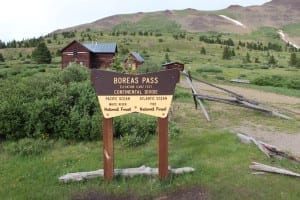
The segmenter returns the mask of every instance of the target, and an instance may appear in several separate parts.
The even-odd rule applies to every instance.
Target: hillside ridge
[[[200,32],[215,31],[220,32],[243,33],[250,32],[261,27],[272,27],[280,29],[282,27],[289,24],[299,23],[300,19],[300,1],[294,0],[273,0],[264,4],[244,7],[239,5],[231,5],[225,9],[213,11],[203,11],[190,8],[179,10],[168,10],[149,12],[139,12],[131,14],[120,14],[111,16],[96,20],[93,22],[54,31],[58,32],[70,31],[74,30],[81,31],[89,29],[92,30],[100,30],[102,31],[116,29],[137,29],[142,29],[148,31],[155,31],[159,28],[157,23],[151,24],[151,20],[162,22],[166,24],[176,24],[178,30],[192,32]],[[220,15],[229,17],[245,25],[245,27],[242,27],[232,21],[220,16]],[[169,32],[173,32],[172,28]]]

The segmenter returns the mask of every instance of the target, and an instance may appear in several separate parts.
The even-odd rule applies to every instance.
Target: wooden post
[[[110,181],[113,179],[114,173],[114,161],[113,142],[113,118],[109,118],[107,119],[103,117],[102,122],[103,129],[102,127],[103,133],[103,154],[104,178],[106,181]]]
[[[159,167],[158,172],[159,170],[159,175],[160,179],[164,179],[167,178],[168,174],[168,117],[164,118],[158,118],[158,142],[159,148],[158,146]]]

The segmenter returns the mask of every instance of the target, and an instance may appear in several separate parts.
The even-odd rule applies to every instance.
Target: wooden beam
[[[109,118],[107,119],[103,117],[102,121],[103,131],[103,162],[104,174],[104,178],[106,181],[110,181],[113,179],[114,173],[114,161],[113,142],[113,118]]]
[[[158,118],[158,143],[159,147],[158,145],[159,169],[159,175],[160,179],[164,179],[167,178],[168,174],[168,117],[164,118]]]
[[[201,100],[202,99],[197,98],[197,100],[203,113],[207,120],[208,121],[210,121],[210,118],[207,111],[206,110]],[[193,95],[196,94],[197,94],[197,92],[192,82],[192,78],[190,74],[190,71],[186,77],[186,79],[190,86],[192,90]],[[184,73],[186,74],[185,71]]]
[[[298,173],[296,173],[292,171],[280,168],[270,166],[255,162],[252,162],[249,167],[249,168],[253,170],[262,171],[266,172],[275,173],[291,176],[300,177],[300,174]]]

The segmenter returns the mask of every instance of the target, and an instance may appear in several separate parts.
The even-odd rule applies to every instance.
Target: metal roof
[[[117,44],[115,43],[83,43],[85,44],[81,44],[84,46],[92,52],[95,53],[116,53],[117,51]]]
[[[182,63],[178,62],[174,61],[176,62],[170,62],[162,64],[162,66],[173,65],[174,64],[185,65]]]
[[[142,62],[144,62],[144,58],[142,57],[141,56],[139,53],[135,52],[131,52],[131,54],[135,57],[137,61]]]

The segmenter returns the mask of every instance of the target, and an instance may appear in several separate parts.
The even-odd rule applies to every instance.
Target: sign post
[[[114,171],[114,162],[113,143],[113,118],[107,118],[109,119],[104,118],[102,119],[103,139],[103,156],[104,176],[105,180],[109,181],[112,180]]]
[[[164,180],[168,175],[168,113],[171,103],[175,87],[179,79],[179,71],[176,69],[152,73],[132,75],[134,74],[125,74],[101,70],[92,70],[91,79],[95,88],[103,115],[103,153],[104,177],[107,182],[113,179],[114,166],[113,143],[113,117],[136,112],[158,117],[158,135],[159,173],[159,177]]]
[[[168,174],[168,119],[167,117],[165,118],[158,118],[158,147],[159,165],[159,176],[162,180],[163,179],[167,178]]]

